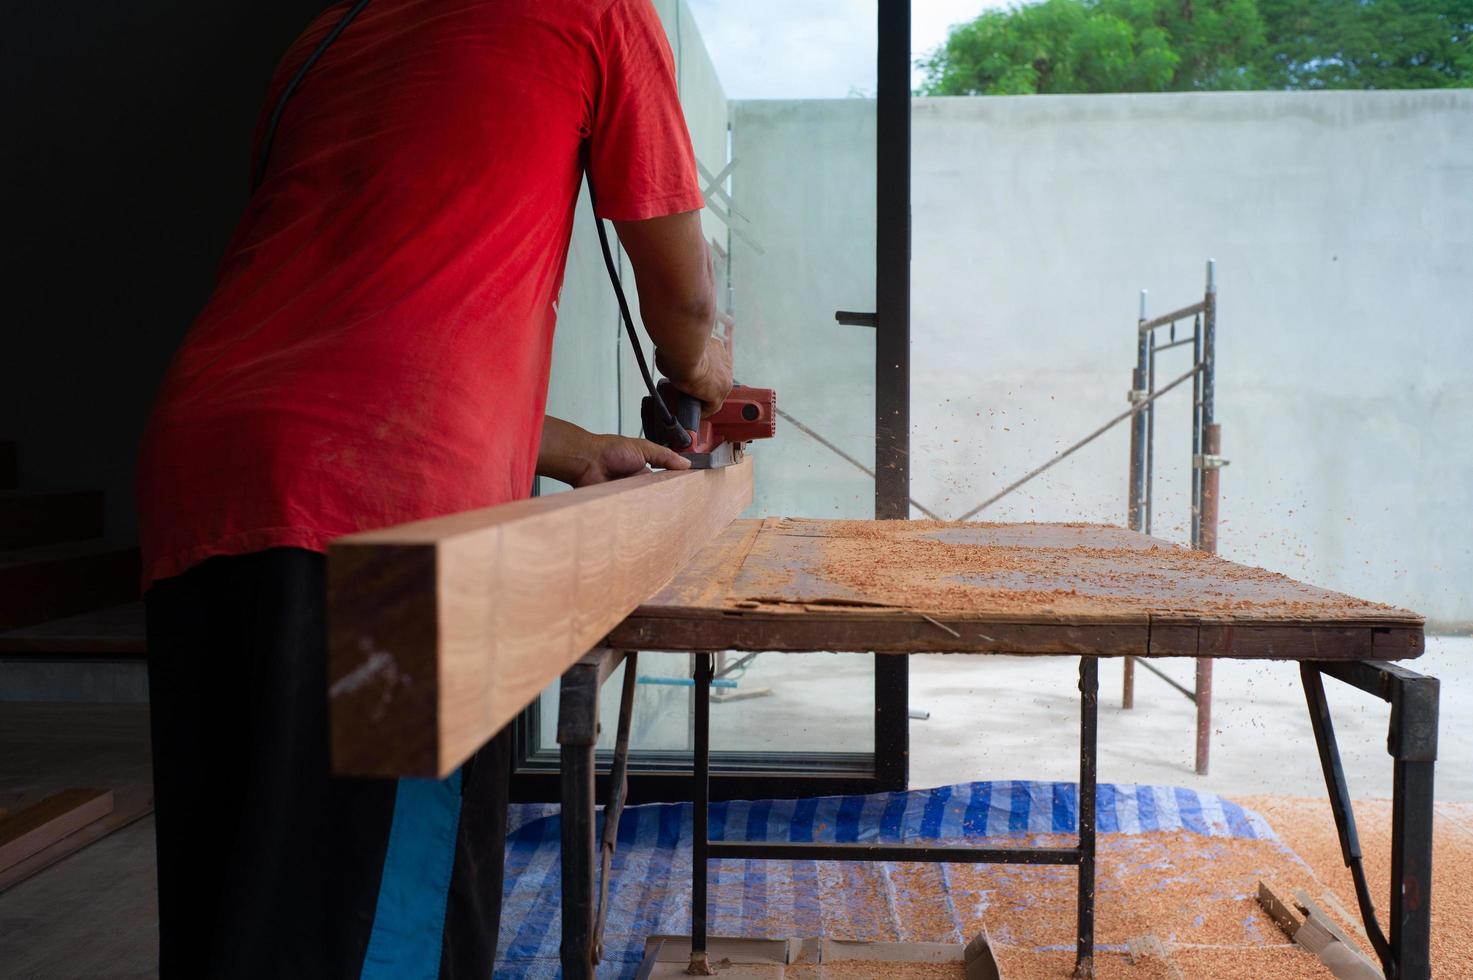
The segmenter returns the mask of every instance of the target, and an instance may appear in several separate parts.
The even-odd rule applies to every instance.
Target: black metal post
[[[1097,657],[1081,657],[1079,687],[1081,698],[1080,774],[1078,800],[1079,848],[1080,853],[1077,907],[1077,944],[1074,980],[1093,980],[1096,831],[1098,667]]]
[[[1437,748],[1439,683],[1436,679],[1407,672],[1397,678],[1393,688],[1388,750],[1394,758],[1390,922],[1390,942],[1396,961],[1395,980],[1422,980],[1431,976],[1430,951],[1430,908],[1432,873],[1434,770]]]
[[[560,952],[564,978],[571,980],[590,980],[594,977],[595,861],[594,822],[595,796],[595,750],[598,727],[599,670],[585,659],[566,671],[561,682],[558,727],[561,762],[561,800],[562,934]]]
[[[909,518],[910,478],[910,224],[911,137],[911,17],[909,0],[878,0],[876,212],[876,329],[875,370],[876,394],[875,517],[880,520]]]
[[[1301,673],[1345,861],[1353,877],[1365,929],[1380,958],[1387,980],[1427,980],[1430,976],[1430,912],[1433,834],[1433,794],[1440,692],[1438,680],[1390,663],[1372,661],[1302,662]],[[1327,674],[1392,704],[1387,747],[1393,758],[1392,838],[1389,939],[1380,928],[1365,879],[1350,795],[1341,764],[1320,675]]]
[[[1334,820],[1340,841],[1343,859],[1351,874],[1359,908],[1371,944],[1389,971],[1390,949],[1376,916],[1364,869],[1363,856],[1354,816],[1351,798],[1344,772],[1322,679],[1316,664],[1307,662],[1300,665],[1302,682]]]
[[[693,695],[695,699],[694,736],[694,795],[692,825],[692,940],[689,972],[693,975],[713,975],[707,954],[708,847],[710,683],[712,679],[712,655],[708,653],[695,654],[695,671]]]
[[[912,69],[910,0],[877,0],[876,288],[875,393],[875,518],[904,520],[910,516],[910,341],[911,251],[911,107]],[[880,789],[900,791],[908,785],[908,657],[875,657],[875,777]]]

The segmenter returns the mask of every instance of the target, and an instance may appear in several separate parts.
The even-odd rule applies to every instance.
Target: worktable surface
[[[736,521],[608,636],[607,644],[620,648],[677,651],[735,650],[1066,654],[1341,660],[1414,658],[1423,651],[1423,619],[1414,613],[1336,593],[1120,528],[1100,525],[949,523],[929,521],[847,521],[773,518]]]

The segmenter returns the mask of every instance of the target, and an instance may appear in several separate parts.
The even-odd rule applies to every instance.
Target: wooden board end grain
[[[342,776],[444,776],[482,745],[731,523],[751,503],[753,462],[714,470],[652,473],[602,485],[342,538],[331,543],[328,556],[329,674],[334,772]]]
[[[96,789],[68,789],[53,795],[4,819],[0,824],[0,871],[4,871],[110,813],[113,808],[112,791]]]

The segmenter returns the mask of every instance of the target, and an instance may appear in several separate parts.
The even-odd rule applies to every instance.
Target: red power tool
[[[727,466],[740,460],[746,443],[752,440],[774,437],[776,428],[776,395],[773,389],[735,385],[720,409],[708,418],[701,418],[701,402],[679,391],[667,380],[661,378],[656,389],[659,397],[676,421],[678,428],[669,427],[665,414],[651,396],[644,396],[641,413],[646,438],[675,450],[691,461],[693,469],[706,469]],[[729,353],[733,345],[729,330],[723,339]]]

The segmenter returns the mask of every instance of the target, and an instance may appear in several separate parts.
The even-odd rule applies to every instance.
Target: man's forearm
[[[655,345],[659,361],[666,374],[673,378],[695,377],[702,369],[708,341],[712,334],[716,318],[716,300],[713,274],[707,252],[705,284],[693,287],[685,296],[669,289],[660,289],[643,285],[650,276],[635,280],[640,296],[640,316],[646,331]]]
[[[698,375],[716,318],[715,280],[710,252],[701,229],[699,213],[693,212],[642,221],[616,223],[617,232],[634,268],[643,325],[655,345],[663,368],[674,379]]]
[[[592,435],[580,427],[564,420],[549,415],[544,417],[544,421],[535,474],[573,485],[587,468],[588,445]]]

